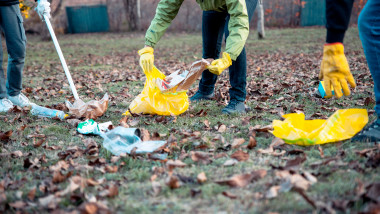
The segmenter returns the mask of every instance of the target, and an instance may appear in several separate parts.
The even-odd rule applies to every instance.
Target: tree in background
[[[139,21],[141,16],[140,9],[140,0],[124,0],[124,7],[125,7],[128,24],[128,27],[130,31],[134,31],[139,29]]]
[[[264,12],[263,7],[262,0],[260,0],[256,8],[257,8],[258,20],[257,24],[258,38],[261,39],[265,38],[264,20]]]

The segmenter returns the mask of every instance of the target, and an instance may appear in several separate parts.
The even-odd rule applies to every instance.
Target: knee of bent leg
[[[21,63],[24,62],[26,53],[26,50],[25,45],[19,45],[21,46],[10,48],[12,49],[8,51],[9,57],[8,55],[8,60],[12,62],[17,62]]]

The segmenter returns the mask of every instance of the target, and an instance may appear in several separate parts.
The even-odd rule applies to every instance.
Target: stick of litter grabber
[[[60,59],[62,65],[69,83],[71,89],[75,99],[79,101],[79,97],[70,73],[64,57],[60,47],[53,29],[49,19],[45,14],[44,16],[44,20],[46,24],[51,36],[56,49]]]

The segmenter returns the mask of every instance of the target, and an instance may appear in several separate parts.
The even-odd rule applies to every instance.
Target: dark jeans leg
[[[246,80],[247,66],[246,53],[245,48],[244,48],[241,53],[236,60],[232,62],[232,64],[229,68],[230,81],[231,87],[229,91],[231,101],[232,100],[234,99],[239,101],[244,102],[246,98],[246,84],[247,86]],[[258,0],[246,0],[247,12],[248,12],[249,22],[252,19]],[[227,38],[229,34],[228,25],[228,23],[225,27],[225,38]],[[228,22],[230,17],[227,18],[227,24]]]
[[[8,55],[8,59],[7,78],[6,87],[8,95],[13,96],[20,94],[22,87],[22,75],[25,59],[26,38],[24,29],[23,24],[23,19],[18,4],[14,5],[0,7],[0,23],[4,33],[7,47]],[[0,90],[1,94],[0,96],[4,97],[4,71],[0,76],[1,79],[0,84]]]
[[[211,11],[203,11],[202,24],[203,51],[203,58],[207,59],[208,58],[218,59],[220,54],[223,36],[224,27],[226,22],[225,21],[228,14],[227,13]],[[217,79],[217,75],[213,74],[207,70],[202,73],[202,77],[199,83],[199,92],[206,95],[211,94],[214,90],[214,86]]]
[[[3,57],[2,40],[2,36],[0,31],[0,99],[7,97],[6,88],[6,84],[4,71],[3,66]],[[1,25],[1,15],[0,17],[0,27]]]
[[[380,21],[379,17],[380,11],[380,2],[377,0],[368,0],[363,10],[361,11],[358,22],[359,32],[367,62],[374,81],[374,90],[376,101],[375,111],[379,117],[380,115]]]

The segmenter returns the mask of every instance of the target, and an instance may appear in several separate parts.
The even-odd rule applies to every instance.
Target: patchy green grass
[[[189,165],[184,168],[176,168],[173,173],[190,179],[178,189],[170,189],[165,183],[169,172],[158,173],[154,171],[166,165],[162,162],[150,160],[147,156],[135,157],[125,157],[111,163],[112,155],[101,147],[97,157],[106,159],[106,165],[118,166],[118,173],[109,173],[104,170],[104,164],[90,169],[84,167],[94,158],[84,154],[69,161],[70,167],[62,172],[102,181],[98,185],[81,188],[62,196],[56,195],[70,184],[68,179],[60,183],[52,183],[53,171],[49,168],[60,161],[59,153],[74,147],[85,149],[84,139],[92,138],[101,146],[102,138],[94,136],[84,136],[77,133],[75,127],[66,122],[40,118],[18,112],[9,113],[0,115],[0,131],[14,130],[11,140],[1,144],[0,194],[1,211],[16,212],[18,207],[12,203],[24,201],[22,208],[29,212],[60,209],[66,211],[76,210],[85,202],[94,201],[93,197],[114,212],[129,213],[211,213],[215,212],[238,213],[262,213],[267,212],[310,213],[315,209],[294,191],[280,193],[275,199],[266,199],[265,194],[271,186],[279,184],[273,166],[284,166],[287,161],[300,155],[286,155],[279,157],[257,153],[257,149],[266,149],[274,137],[268,133],[258,133],[256,137],[258,144],[253,150],[242,149],[249,152],[250,158],[231,167],[222,166],[229,157],[213,159],[212,163],[205,165],[194,162],[190,157],[190,152],[199,150],[198,144],[208,145],[203,151],[219,154],[218,148],[223,146],[222,142],[213,139],[219,135],[217,128],[222,124],[227,126],[227,131],[221,134],[228,144],[236,138],[243,138],[249,142],[249,128],[258,125],[269,125],[275,119],[280,119],[278,112],[290,113],[303,110],[308,118],[328,117],[337,109],[348,108],[365,108],[370,110],[370,119],[373,120],[373,102],[364,103],[365,99],[373,99],[372,84],[356,28],[349,29],[345,40],[346,51],[352,71],[359,84],[352,96],[337,100],[322,100],[313,96],[312,90],[316,88],[325,30],[321,28],[268,30],[266,40],[258,40],[253,31],[247,41],[248,67],[248,86],[247,105],[253,109],[246,115],[225,116],[220,113],[226,102],[224,98],[214,101],[192,103],[188,111],[175,118],[167,117],[164,122],[157,122],[157,117],[144,116],[128,119],[140,121],[134,127],[145,128],[151,133],[158,132],[165,141],[172,134],[177,137],[178,147],[169,154],[169,159],[180,159],[181,150],[189,156],[182,160]],[[144,86],[144,76],[139,68],[137,50],[143,46],[143,34],[109,34],[62,35],[58,38],[81,97],[85,100],[99,98],[107,91],[112,97],[108,111],[97,122],[112,121],[116,126],[134,97],[138,95]],[[355,192],[358,182],[371,183],[380,180],[379,168],[370,168],[365,165],[368,158],[357,155],[357,151],[373,147],[373,143],[362,143],[346,141],[321,146],[324,154],[323,159],[317,146],[304,147],[287,145],[280,148],[287,151],[298,149],[303,150],[307,159],[296,172],[309,171],[319,180],[305,192],[314,201],[331,207],[334,200],[354,200],[353,206],[344,211],[355,213],[367,207]],[[71,94],[57,55],[51,42],[41,41],[38,37],[29,36],[23,88],[31,87],[31,93],[24,92],[33,101],[44,106],[63,103]],[[187,34],[167,33],[155,49],[155,65],[167,74],[179,68],[184,68],[202,56],[201,33]],[[267,176],[242,188],[232,188],[213,183],[237,174],[247,173],[258,169],[267,169]],[[228,72],[223,72],[215,89],[226,97],[228,89],[222,83],[228,83]],[[28,138],[32,134],[44,134],[47,145],[60,147],[52,149],[42,146],[36,148],[32,145],[40,138]],[[119,189],[116,197],[107,197],[100,193],[114,184]],[[40,199],[53,194],[61,200],[42,207]],[[155,173],[162,190],[156,193],[152,189],[151,178]],[[311,165],[332,157],[338,157],[337,161],[316,167]],[[200,172],[206,172],[207,182],[198,185],[196,178]],[[32,160],[37,159],[38,166],[34,168],[24,168],[26,159]],[[187,137],[182,133],[200,131],[201,138]],[[13,151],[21,151],[24,156],[17,158],[10,155]],[[223,195],[225,191],[235,195],[237,199],[231,199]],[[28,198],[29,191],[36,187],[35,197]],[[209,120],[210,130],[205,129],[204,120]],[[202,110],[208,113],[204,117],[196,114]],[[197,87],[195,83],[189,94],[193,94]],[[224,151],[230,156],[236,149]],[[281,87],[285,82],[291,87]],[[249,124],[241,123],[248,118]]]

